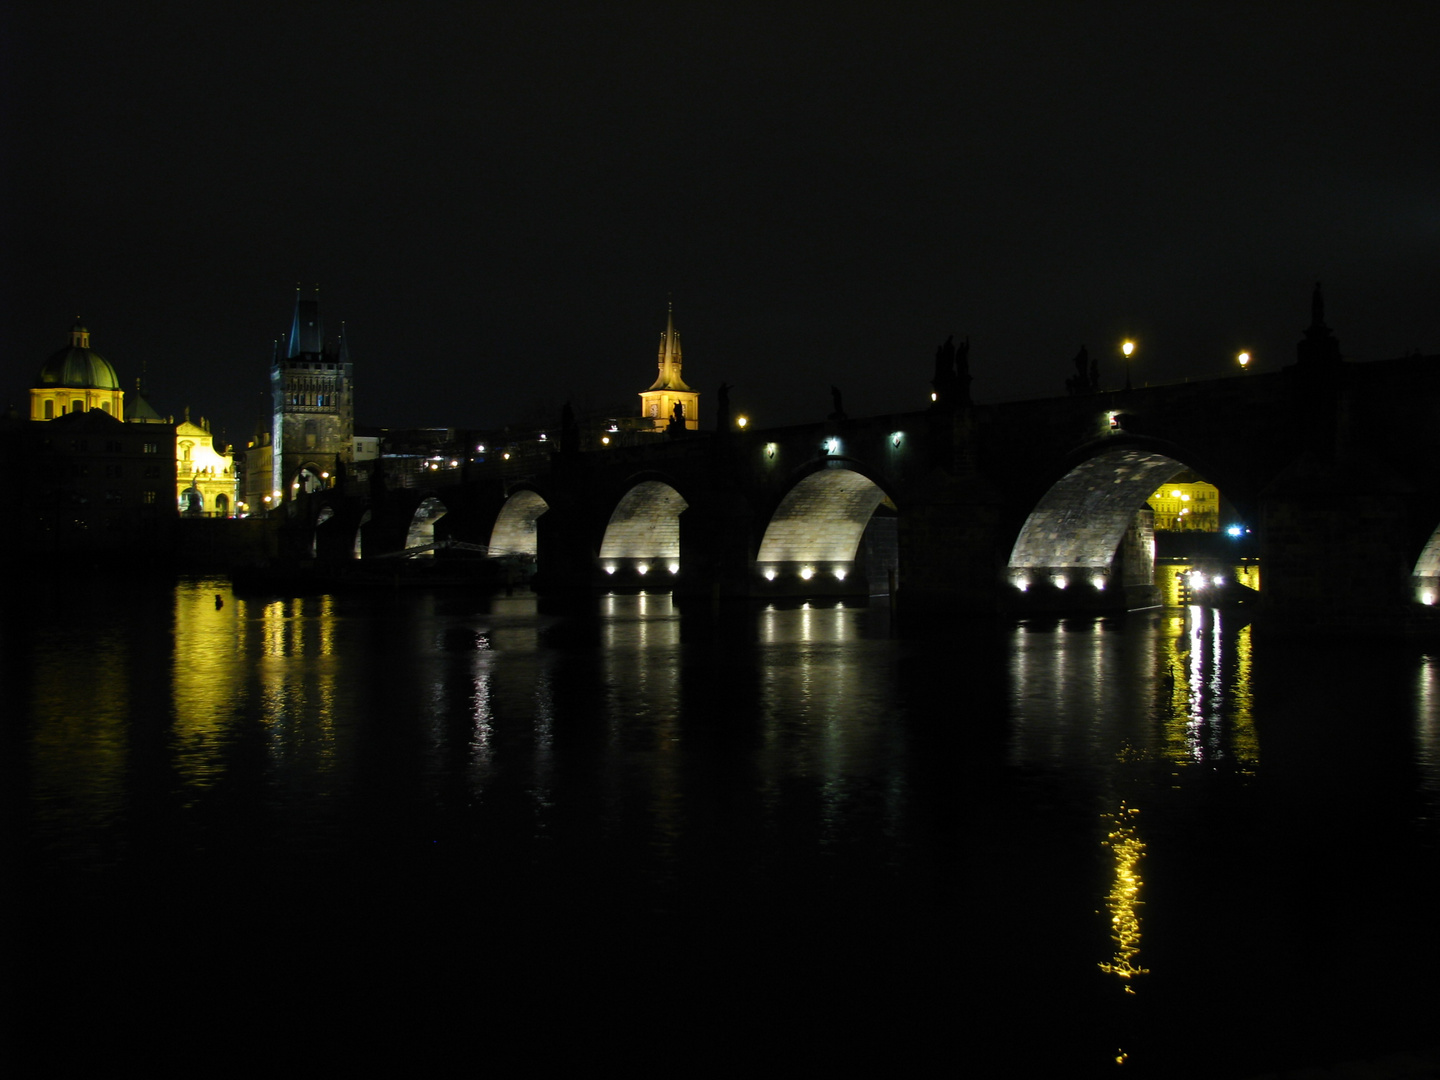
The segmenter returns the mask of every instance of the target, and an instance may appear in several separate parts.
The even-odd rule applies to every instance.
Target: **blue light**
[[[1231,525],[1226,530],[1227,534],[1233,537],[1239,537],[1245,532],[1241,525]]]

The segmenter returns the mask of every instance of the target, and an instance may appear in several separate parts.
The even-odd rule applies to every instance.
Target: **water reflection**
[[[334,652],[337,620],[335,596],[322,595],[264,601],[237,600],[244,638],[242,648],[230,655],[230,663],[249,663],[245,691],[256,696],[259,705],[258,718],[267,730],[267,750],[275,761],[301,765],[322,775],[334,767],[337,747],[336,719],[339,664]],[[221,709],[224,702],[214,699],[210,706]]]
[[[119,627],[65,622],[40,627],[34,632],[30,698],[25,704],[32,719],[33,733],[29,748],[32,809],[48,835],[73,842],[107,844],[106,832],[121,820],[127,804],[125,779],[129,768],[134,692],[146,693],[143,685],[132,688],[131,647],[143,644],[131,640]]]
[[[1133,981],[1137,976],[1150,973],[1135,962],[1140,952],[1141,928],[1138,909],[1141,904],[1139,896],[1142,885],[1138,864],[1145,854],[1145,846],[1138,836],[1136,820],[1140,812],[1137,808],[1126,806],[1123,802],[1115,813],[1106,817],[1108,829],[1104,845],[1112,854],[1114,865],[1112,884],[1105,899],[1115,951],[1111,961],[1099,964],[1101,970],[1120,979],[1125,992],[1131,994],[1135,992]]]
[[[948,1045],[1001,1045],[1018,1072],[1032,1050],[1079,1075],[1123,1045],[1134,1063],[1189,1061],[1185,1033],[1162,1023],[1132,1039],[1118,1018],[1191,1015],[1222,998],[1256,1036],[1219,1024],[1216,1044],[1267,1046],[1292,997],[1355,990],[1336,1015],[1384,989],[1360,984],[1379,943],[1394,943],[1396,970],[1430,969],[1440,777],[1440,659],[1389,650],[1370,656],[1378,693],[1319,683],[1304,662],[1340,668],[1347,654],[1284,649],[1231,613],[1195,608],[891,636],[886,612],[831,603],[715,611],[677,606],[667,594],[616,595],[558,614],[523,596],[490,599],[430,593],[277,599],[233,597],[221,582],[187,581],[151,609],[102,613],[79,628],[55,614],[24,643],[24,794],[34,861],[71,892],[56,866],[121,867],[133,885],[137,941],[167,941],[188,961],[191,940],[148,902],[201,869],[224,880],[192,918],[220,939],[253,921],[230,966],[243,969],[277,924],[254,916],[280,893],[339,944],[353,971],[384,951],[414,959],[402,982],[417,986],[447,962],[448,985],[493,987],[498,1000],[536,972],[573,971],[609,942],[613,963],[595,963],[590,985],[607,988],[634,967],[626,1006],[732,1016],[731,991],[706,985],[717,963],[733,957],[787,1025],[798,1008],[867,1019],[916,986],[895,1024],[926,1015]],[[1272,977],[1245,981],[1214,958],[1241,955]],[[1379,844],[1394,895],[1369,895]],[[134,873],[127,852],[146,846],[162,854]],[[309,968],[308,936],[293,966]]]
[[[1251,627],[1247,621],[1235,620],[1239,625],[1229,626],[1234,617],[1217,609],[1191,605],[1181,613],[1166,613],[1159,640],[1166,757],[1176,765],[1215,763],[1231,756],[1244,768],[1252,768],[1259,760],[1259,746],[1253,719],[1251,677],[1252,655]]]
[[[1440,795],[1440,654],[1432,654],[1424,657],[1417,670],[1417,695],[1419,707],[1416,718],[1416,739],[1417,761],[1426,786],[1433,795]]]

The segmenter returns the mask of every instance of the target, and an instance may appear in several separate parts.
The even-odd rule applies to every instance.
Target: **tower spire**
[[[304,353],[320,354],[324,351],[323,324],[320,316],[318,294],[319,287],[316,285],[314,298],[308,300],[302,299],[299,285],[297,283],[295,308],[289,342],[288,358],[292,358]]]

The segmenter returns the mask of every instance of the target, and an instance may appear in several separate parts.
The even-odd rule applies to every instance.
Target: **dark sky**
[[[655,346],[672,296],[689,380],[700,391],[707,426],[721,380],[761,425],[823,418],[835,383],[852,415],[923,407],[936,345],[950,333],[971,338],[975,398],[987,402],[1060,393],[1079,345],[1103,356],[1102,381],[1121,382],[1117,342],[1136,337],[1136,382],[1227,374],[1243,346],[1267,369],[1292,361],[1317,277],[1345,355],[1360,360],[1440,351],[1440,5],[1429,3],[1118,3],[585,3],[21,2],[4,19],[4,389],[16,405],[79,313],[127,387],[144,367],[150,399],[164,413],[190,406],[241,441],[267,407],[269,343],[289,328],[296,282],[319,287],[328,332],[345,320],[357,373],[359,421],[379,425],[487,426],[614,402],[633,410],[655,374]]]

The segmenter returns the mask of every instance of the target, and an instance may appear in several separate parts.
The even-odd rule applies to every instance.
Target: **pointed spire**
[[[303,353],[319,354],[324,351],[323,323],[320,316],[318,295],[319,287],[315,286],[314,299],[302,299],[299,285],[297,283],[295,309],[290,336],[287,358],[293,358]]]
[[[680,336],[674,326],[673,311],[673,300],[667,303],[667,325],[661,336],[658,357],[659,372],[656,381],[650,389],[663,389],[690,390],[681,377],[682,359]]]

